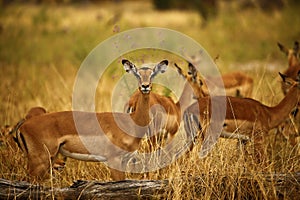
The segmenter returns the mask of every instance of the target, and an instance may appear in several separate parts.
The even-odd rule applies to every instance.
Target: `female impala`
[[[187,80],[187,83],[190,83],[190,87],[194,88],[193,89],[194,99],[198,99],[209,95],[207,93],[203,91],[203,87],[204,83],[200,77],[198,72],[194,65],[190,63],[188,65],[188,73],[184,73],[182,69],[175,63],[175,67],[176,67],[178,73]],[[246,143],[249,139],[249,138],[250,137],[239,134],[233,134],[224,130],[221,133],[220,137],[232,139],[237,139],[241,141],[242,143]],[[199,112],[199,109],[196,103],[193,103],[193,104],[189,106],[189,111],[194,113],[197,116]],[[214,82],[218,82],[221,80],[217,80]],[[189,125],[185,122],[185,126]],[[184,120],[187,121],[187,118]]]
[[[164,73],[167,68],[168,62],[167,60],[160,62],[152,69],[148,67],[138,68],[128,60],[121,60],[126,72],[131,73],[137,78],[139,86],[139,94],[135,112],[130,114],[122,113],[113,113],[109,112],[99,113],[72,111],[49,113],[33,116],[23,122],[17,131],[17,138],[23,151],[26,152],[28,159],[28,170],[30,175],[37,179],[42,179],[50,167],[50,163],[54,161],[59,153],[72,158],[86,161],[107,162],[111,172],[112,179],[117,180],[125,179],[125,174],[122,167],[122,160],[125,155],[138,149],[141,139],[151,128],[149,112],[149,98],[151,93],[152,81],[155,76],[160,73]]]
[[[300,69],[299,52],[299,42],[295,40],[293,49],[289,49],[287,48],[283,45],[278,42],[277,44],[280,50],[284,53],[285,53],[288,59],[288,67],[284,72],[284,74],[293,79],[296,80],[298,74],[297,74]],[[285,85],[287,84],[282,83],[282,89],[285,95],[288,92],[289,86]]]
[[[225,74],[224,74],[219,77],[217,76],[208,76],[204,77],[203,82],[202,90],[206,97],[207,96],[209,95],[208,87],[210,90],[210,92],[217,92],[224,89],[225,87],[226,94],[227,96],[244,97],[251,97],[253,88],[253,79],[249,76],[242,72],[237,71],[229,73]],[[190,56],[186,55],[189,59],[191,61],[189,64],[189,73],[193,74],[198,73],[195,67],[193,66],[199,66],[201,63],[201,59],[200,55]],[[219,80],[221,79],[223,83],[221,85]],[[200,79],[200,75],[198,75],[199,77]]]
[[[291,113],[290,119],[287,119],[280,127],[280,131],[286,139],[288,139],[289,143],[293,146],[297,145],[296,138],[298,135],[299,137],[299,127],[300,119],[299,108],[299,104]],[[299,50],[300,50],[298,41],[294,41],[294,47],[291,49],[286,48],[285,46],[279,43],[277,43],[278,46],[281,51],[287,56],[288,60],[288,67],[284,72],[287,76],[292,78],[296,81],[298,71],[300,70],[300,63]],[[282,89],[284,94],[286,95],[288,91],[289,87],[288,85],[283,82],[282,83]]]
[[[264,136],[272,129],[276,127],[286,119],[293,108],[297,105],[300,94],[300,72],[298,75],[298,81],[295,81],[281,74],[283,81],[292,85],[287,95],[277,106],[269,107],[260,103],[260,102],[250,98],[240,98],[228,96],[218,96],[198,98],[198,102],[187,108],[184,114],[185,116],[185,123],[190,124],[187,120],[198,121],[199,127],[204,135],[204,141],[201,149],[200,156],[205,157],[211,149],[213,144],[214,144],[218,138],[220,133],[210,131],[209,126],[211,122],[211,117],[212,101],[221,107],[225,106],[226,110],[224,117],[225,121],[222,128],[228,132],[234,132],[238,131],[238,133],[252,138],[254,143],[254,149],[257,161],[261,161],[264,157],[265,152],[263,146]],[[187,134],[196,134],[192,128],[189,125],[185,126]],[[218,119],[221,120],[213,123],[223,123],[222,119]],[[225,103],[224,106],[218,102]],[[199,90],[199,87],[194,89]]]
[[[161,120],[161,118],[166,119],[166,122],[164,126],[160,125],[156,125],[164,129],[168,133],[167,138],[167,142],[170,142],[174,137],[179,128],[182,117],[182,112],[194,101],[193,96],[193,90],[190,84],[195,84],[199,83],[195,80],[191,80],[185,83],[183,91],[179,99],[176,103],[169,97],[163,96],[155,93],[151,93],[150,96],[149,101],[151,109],[152,115],[159,116],[159,114],[164,115],[160,118],[156,119],[156,122]],[[138,91],[136,91],[130,98],[128,102],[125,106],[125,112],[130,113],[136,111],[136,106],[138,98]],[[161,133],[155,133],[155,135],[150,138],[151,147],[155,146],[157,142],[162,142],[158,139],[161,138]],[[188,79],[192,77],[186,77]],[[203,94],[198,94],[201,95]]]
[[[180,74],[186,78],[187,80],[182,93],[180,97],[178,102],[174,103],[171,98],[166,97],[155,93],[151,93],[150,98],[150,106],[156,105],[160,105],[163,109],[152,109],[152,114],[155,115],[159,112],[164,113],[164,116],[167,120],[165,129],[168,134],[168,142],[173,138],[179,128],[183,113],[180,111],[184,111],[193,102],[192,93],[194,92],[196,97],[203,97],[208,95],[208,90],[203,90],[203,83],[195,67],[189,62],[189,73],[191,76],[184,75],[180,67],[179,68],[175,62],[175,66]],[[239,72],[228,74],[229,75],[222,76],[225,86],[227,94],[232,94],[238,96],[244,95],[245,96],[250,96],[252,92],[253,83],[253,79]],[[125,111],[129,113],[134,112],[137,99],[138,91],[133,94],[125,107]],[[248,140],[248,138],[240,135],[234,136],[224,131],[222,133],[222,137],[245,140]],[[152,146],[156,145],[157,138],[161,135],[156,135],[150,138]],[[216,83],[216,77],[212,77],[206,80],[208,84],[211,83]],[[221,86],[216,85],[214,88],[216,91]],[[198,87],[199,82],[202,87]],[[209,86],[211,89],[212,87],[210,84]],[[194,88],[193,92],[191,88]],[[162,110],[165,112],[160,112]]]
[[[24,119],[20,120],[8,133],[10,135],[7,135],[8,137],[13,139],[14,141],[14,145],[11,146],[15,149],[16,147],[15,143],[16,144],[20,147],[22,145],[17,138],[17,137],[15,134],[20,127],[24,122],[24,121],[29,119],[33,117],[42,115],[46,113],[46,110],[42,107],[34,107],[29,110]],[[58,158],[56,159],[55,160],[52,167],[55,169],[59,170],[64,168],[66,159],[66,157],[61,158],[63,159]]]

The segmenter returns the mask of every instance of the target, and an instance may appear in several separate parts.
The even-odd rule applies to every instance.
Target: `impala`
[[[290,119],[287,119],[281,126],[279,130],[292,146],[293,146],[297,145],[296,138],[299,134],[299,126],[300,120],[299,109],[299,105],[291,112]],[[296,41],[294,43],[294,47],[290,49],[286,48],[285,46],[278,42],[277,44],[280,50],[287,56],[288,60],[288,68],[283,73],[295,80],[296,80],[298,71],[300,70],[299,51],[299,43],[300,42]],[[286,83],[282,83],[282,89],[285,96],[288,91],[289,87]]]
[[[211,117],[212,101],[218,105],[216,106],[225,106],[226,110],[225,115],[225,123],[222,122],[223,119],[213,123],[223,123],[223,130],[230,132],[237,132],[251,138],[254,144],[255,157],[259,162],[263,160],[265,152],[263,147],[264,137],[270,130],[276,127],[286,119],[293,108],[297,105],[300,93],[299,88],[300,90],[300,74],[299,72],[297,81],[294,80],[281,74],[280,75],[285,83],[292,85],[289,91],[279,104],[273,107],[267,106],[251,98],[240,98],[228,96],[218,96],[198,98],[198,102],[193,104],[187,108],[184,114],[186,119],[191,120],[197,120],[199,123],[199,129],[204,135],[204,141],[201,148],[200,157],[205,157],[209,152],[221,133],[213,132],[208,129],[211,122]],[[196,134],[194,130],[189,127],[191,126],[185,126],[187,134]],[[220,104],[219,102],[225,103],[225,105]],[[185,123],[191,123],[185,121]]]
[[[277,44],[280,50],[284,53],[285,53],[288,59],[288,67],[284,72],[287,76],[296,80],[298,74],[297,74],[300,69],[299,52],[299,42],[295,40],[293,49],[289,49],[285,47],[285,46],[278,42]],[[288,92],[289,86],[285,85],[287,84],[282,83],[282,89],[285,95]]]
[[[178,107],[170,97],[163,96],[152,92],[149,96],[149,101],[151,109],[151,113],[155,118],[154,126],[159,127],[155,134],[147,137],[150,139],[146,142],[150,143],[150,151],[162,142],[161,139],[163,138],[167,138],[168,142],[173,138],[177,131],[179,127],[180,123],[180,118],[181,114],[180,107]],[[130,98],[126,107],[127,107],[125,111],[128,113],[132,113],[136,112],[136,108],[138,100],[139,95],[137,90]],[[164,135],[164,130],[165,130],[168,135]],[[160,122],[165,121],[165,124]]]
[[[194,97],[194,99],[198,99],[209,95],[203,91],[203,87],[204,83],[200,77],[198,72],[194,65],[191,63],[188,64],[188,73],[184,73],[184,72],[176,63],[174,64],[177,70],[178,74],[185,78],[187,81],[187,83],[191,83],[190,84],[193,89]],[[229,132],[227,132],[223,130],[220,136],[224,138],[235,139],[237,139],[244,143],[246,143],[249,139],[249,137],[247,136],[242,135],[238,134],[233,134]],[[189,111],[193,113],[197,116],[199,112],[199,109],[196,103],[194,103],[188,107]],[[188,118],[187,118],[183,121],[187,121]],[[217,82],[220,80],[216,80]]]
[[[184,86],[183,91],[179,99],[176,103],[169,97],[164,96],[154,93],[150,93],[149,101],[151,108],[152,115],[156,116],[162,113],[162,117],[155,120],[155,124],[160,122],[162,118],[167,120],[166,121],[165,125],[158,125],[164,128],[167,134],[167,143],[171,141],[174,137],[179,128],[183,113],[180,111],[184,111],[194,100],[193,95],[193,90],[191,85],[199,83],[195,80],[192,80],[192,77],[188,76],[185,76],[186,79],[191,79],[190,81],[186,82]],[[137,90],[130,98],[128,102],[125,106],[125,112],[130,113],[136,111],[136,107],[138,99],[139,92]],[[151,147],[157,145],[161,145],[159,138],[163,137],[165,136],[161,136],[161,131],[156,133],[150,139]],[[202,96],[205,94],[199,94],[203,91],[199,90],[198,96]]]
[[[210,90],[210,92],[217,92],[224,89],[225,87],[226,94],[227,96],[244,97],[251,97],[253,88],[253,79],[249,76],[242,72],[237,71],[233,72],[221,75],[221,77],[215,76],[208,76],[204,77],[203,83],[202,90],[206,96],[209,95],[208,87]],[[190,61],[189,66],[189,73],[194,74],[194,73],[198,73],[194,66],[196,65],[200,65],[201,60],[199,56],[187,56]],[[223,81],[223,85],[219,80],[221,79]],[[217,56],[215,60],[219,57]]]
[[[195,68],[190,62],[189,65],[189,74],[192,74],[192,76],[187,76],[189,75],[183,73],[181,68],[175,63],[175,66],[179,74],[183,76],[187,81],[184,86],[183,91],[178,101],[175,104],[172,99],[155,93],[151,93],[150,98],[150,105],[152,106],[157,105],[161,106],[151,110],[153,115],[155,115],[159,112],[164,114],[164,118],[167,118],[165,129],[168,134],[168,142],[172,140],[178,129],[179,128],[183,113],[180,111],[184,111],[193,101],[193,97],[192,93],[194,93],[194,96],[201,97],[207,96],[207,92],[204,92],[202,87],[199,87],[198,88],[198,84],[201,83],[201,86],[204,85],[200,77],[199,77]],[[137,90],[130,98],[128,102],[125,106],[125,112],[129,113],[135,111],[136,104],[137,100],[138,92]],[[156,144],[157,138],[159,135],[154,136],[149,139],[152,144]],[[224,131],[224,137],[230,137]],[[235,92],[240,94],[235,87]],[[234,80],[236,84],[237,77],[235,77]],[[227,76],[226,80],[231,76]],[[242,80],[242,76],[238,78]],[[239,80],[240,83],[244,81]],[[251,87],[253,85],[249,84]],[[251,83],[252,79],[250,78]],[[250,90],[252,91],[252,87]],[[243,82],[249,81],[248,80]]]
[[[15,133],[17,133],[17,131],[24,122],[24,121],[36,116],[38,116],[46,113],[46,110],[42,107],[34,107],[29,110],[24,119],[21,119],[17,124],[17,125],[12,128],[8,131],[9,135],[7,135],[7,137],[12,136],[13,140],[14,140],[14,144],[17,144],[20,149],[21,147],[21,143],[18,141],[17,136]],[[53,167],[54,169],[59,170],[63,169],[65,165],[66,157],[62,156],[64,157],[62,159],[58,158],[54,160]],[[10,143],[13,149],[17,148],[11,143]]]
[[[112,180],[121,180],[125,179],[125,173],[122,169],[122,158],[129,153],[136,151],[142,138],[151,128],[149,112],[150,111],[149,100],[151,92],[153,78],[160,73],[164,73],[167,68],[168,61],[164,60],[157,64],[153,69],[148,67],[138,68],[128,60],[121,60],[126,72],[131,73],[137,78],[139,87],[139,94],[135,112],[129,114],[125,113],[115,113],[109,112],[97,113],[77,111],[69,111],[48,113],[32,116],[22,122],[16,130],[16,137],[23,151],[27,154],[28,160],[28,173],[36,180],[43,179],[50,167],[57,157],[58,152],[65,156],[84,161],[107,162],[111,173]]]

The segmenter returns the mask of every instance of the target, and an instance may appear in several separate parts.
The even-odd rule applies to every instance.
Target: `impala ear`
[[[157,72],[163,73],[167,70],[168,62],[168,60],[164,60],[162,61],[155,66],[154,71],[154,72],[159,73]]]
[[[286,81],[284,80],[288,77],[286,75],[281,73],[282,72],[278,72],[283,81]]]
[[[280,50],[281,51],[287,55],[288,55],[288,50],[285,46],[278,42],[277,43],[277,44]]]
[[[186,78],[186,75],[184,74],[182,69],[175,63],[174,64],[175,66],[179,75],[180,75],[184,78]]]
[[[151,76],[151,78],[155,77],[158,73],[164,73],[167,69],[168,64],[168,60],[163,60],[154,67],[153,72]]]
[[[193,81],[195,81],[197,77],[197,70],[193,64],[191,63],[189,63],[188,68],[189,69],[188,74],[192,76]]]
[[[296,81],[289,77],[284,74],[283,74],[279,72],[279,74],[281,77],[284,83],[286,83],[288,85],[292,85],[296,83]],[[299,72],[300,74],[300,72],[299,70],[298,74],[298,78],[300,76]]]
[[[135,65],[128,60],[124,59],[123,58],[122,63],[124,68],[127,73],[130,73],[137,74],[137,69]]]
[[[293,48],[295,53],[297,54],[299,50],[299,43],[300,42],[296,41],[294,43],[294,48]]]
[[[297,81],[300,82],[300,69],[297,74]]]

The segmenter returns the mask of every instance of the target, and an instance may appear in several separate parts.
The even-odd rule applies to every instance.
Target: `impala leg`
[[[121,160],[118,158],[111,158],[107,160],[108,166],[112,166],[114,167],[109,167],[109,169],[111,174],[111,178],[115,181],[125,180],[125,173],[124,171],[120,171],[114,168],[121,168]]]
[[[38,180],[42,180],[48,177],[47,175],[48,175],[51,165],[53,166],[54,162],[55,161],[58,154],[58,146],[54,146],[51,148],[45,147],[47,146],[41,143],[33,142],[28,147],[28,171],[31,176]]]
[[[39,181],[45,179],[48,172],[49,172],[50,166],[50,161],[47,152],[43,151],[43,152],[38,153],[38,155],[34,153],[28,152],[28,163],[27,168],[28,166],[28,172],[31,177],[33,177],[33,179]]]
[[[266,160],[266,151],[264,143],[264,137],[263,139],[264,132],[262,131],[257,131],[254,136],[254,154],[256,163],[261,164],[265,164]]]
[[[193,114],[186,111],[185,112],[183,116],[184,124],[184,128],[186,133],[186,137],[189,144],[190,145],[189,152],[192,151],[196,143],[196,141],[199,136],[200,135],[202,142],[204,137],[202,133],[203,133],[203,127],[201,127],[200,123],[197,117]]]
[[[164,123],[162,123],[164,120],[163,114],[161,114],[165,111],[161,111],[161,108],[156,106],[154,107],[152,107],[151,110],[155,110],[156,113],[152,123],[153,123],[152,127],[150,132],[147,133],[149,138],[147,141],[147,142],[149,146],[149,152],[152,152],[156,150],[161,147],[162,147],[164,141],[166,140],[167,134],[165,131]]]
[[[167,139],[166,144],[167,144],[171,143],[173,140],[175,136],[176,132],[174,133],[168,133],[167,136],[166,141]]]
[[[118,181],[125,180],[125,172],[120,171],[112,168],[109,168],[111,174],[111,178],[115,181]]]

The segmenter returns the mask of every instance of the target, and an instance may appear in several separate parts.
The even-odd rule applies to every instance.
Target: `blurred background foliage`
[[[106,1],[100,0],[1,0],[0,15],[0,56],[1,62],[13,64],[23,62],[29,62],[38,63],[42,62],[59,63],[63,61],[74,62],[77,66],[84,59],[93,47],[110,36],[118,32],[138,27],[153,26],[169,28],[179,31],[193,38],[206,48],[213,57],[219,54],[221,59],[227,63],[235,61],[242,62],[277,56],[276,41],[290,43],[300,38],[300,28],[299,1],[293,0],[243,0],[239,1],[221,0],[166,0],[162,1],[156,0],[149,1],[123,0]]]
[[[243,0],[239,1],[221,0],[208,0],[204,1],[188,0],[167,0],[163,1],[151,0],[142,1],[132,0],[116,0],[112,1],[96,0],[8,0],[1,0],[0,13],[0,54],[1,99],[3,103],[0,107],[0,111],[7,114],[0,117],[1,121],[10,123],[16,121],[32,106],[39,105],[44,106],[51,110],[62,110],[71,109],[72,89],[76,74],[82,62],[92,49],[103,41],[120,32],[139,27],[161,27],[176,30],[192,38],[202,45],[213,58],[218,56],[217,64],[221,72],[228,72],[234,70],[241,70],[250,72],[258,82],[263,79],[263,74],[269,73],[271,81],[278,77],[277,72],[282,71],[287,67],[286,57],[279,51],[276,42],[281,42],[287,46],[292,46],[293,42],[300,39],[300,7],[298,1],[290,0],[277,0],[273,1],[259,0]],[[111,81],[117,81],[123,72],[117,61],[112,64],[113,68],[109,70],[107,78]],[[99,102],[99,110],[110,110],[110,98],[102,98]],[[142,63],[146,61],[158,62],[154,57],[146,53],[140,58],[136,58],[137,63]],[[112,92],[104,88],[100,89],[99,96],[104,97]],[[263,101],[267,93],[263,91],[264,96],[256,92],[254,97]],[[278,100],[271,100],[270,105]]]

